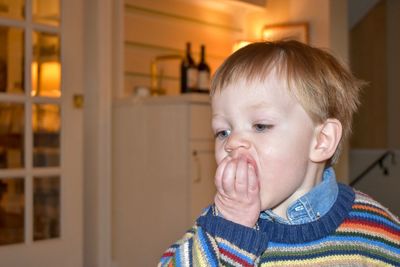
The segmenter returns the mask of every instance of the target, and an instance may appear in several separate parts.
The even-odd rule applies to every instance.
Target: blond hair
[[[287,86],[315,123],[322,123],[329,118],[336,118],[342,123],[343,133],[337,149],[327,165],[335,163],[339,156],[344,139],[350,135],[351,131],[352,116],[359,104],[359,91],[364,83],[355,78],[347,68],[330,54],[320,49],[295,41],[262,42],[254,43],[240,49],[227,58],[214,74],[211,86],[211,95],[230,84],[242,79],[249,83],[255,81],[264,81],[274,68],[281,77],[286,77]]]

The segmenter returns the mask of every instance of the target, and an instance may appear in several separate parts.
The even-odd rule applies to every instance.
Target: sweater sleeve
[[[216,215],[213,206],[196,221],[195,226],[185,234],[183,238],[170,247],[163,255],[158,266],[248,266],[254,266],[263,251],[267,248],[268,242],[267,235],[256,229],[247,227],[234,223]]]

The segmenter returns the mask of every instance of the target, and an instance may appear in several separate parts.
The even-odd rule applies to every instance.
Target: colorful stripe
[[[219,250],[222,255],[224,255],[226,261],[229,261],[229,259],[240,264],[240,266],[252,266],[253,260],[248,256],[244,253],[238,249],[234,249],[233,247],[228,245],[224,243],[219,243]]]
[[[375,237],[375,238],[388,239],[389,242],[395,243],[399,236],[398,234],[392,232],[386,228],[382,227],[376,227],[376,224],[368,224],[361,222],[363,221],[346,220],[342,225],[340,231],[344,233],[344,234],[351,233],[354,228],[358,227],[358,232],[361,234],[369,235]]]
[[[347,216],[342,218],[329,234],[308,242],[287,242],[284,234],[291,234],[290,230],[280,228],[282,237],[267,241],[269,246],[264,246],[258,256],[248,251],[259,251],[252,246],[254,236],[247,235],[227,221],[220,225],[214,225],[210,222],[204,227],[195,227],[191,238],[178,242],[165,252],[160,262],[160,266],[220,266],[237,267],[260,266],[264,267],[273,266],[400,266],[400,226],[398,218],[378,203],[364,194],[357,192],[352,207],[348,206],[348,211],[336,210],[334,214],[342,214],[346,212]],[[319,230],[315,227],[325,227],[338,221],[338,217],[333,217],[331,222],[324,225],[310,224],[310,229]],[[258,231],[260,235],[265,233],[272,237],[271,231],[278,228],[261,227]],[[208,231],[216,233],[225,229],[230,229],[228,234],[223,238],[217,234],[211,236]],[[350,189],[346,189],[342,194],[347,194]],[[338,207],[345,207],[341,203]]]
[[[387,264],[383,264],[381,261],[374,259],[369,258],[365,258],[359,255],[342,255],[339,257],[335,255],[334,256],[330,256],[312,259],[305,261],[303,260],[299,261],[299,260],[281,261],[265,262],[261,265],[264,267],[274,266],[285,266],[285,267],[289,266],[293,267],[298,266],[304,267],[311,266],[315,267],[316,266],[320,267],[327,266],[328,267],[335,266],[388,266]]]
[[[216,263],[215,259],[217,258],[214,252],[213,247],[210,240],[207,235],[200,226],[197,232],[197,234],[194,240],[194,246],[197,252],[196,255],[197,263],[201,265],[198,266],[208,266],[215,267],[219,266]]]
[[[350,212],[350,219],[359,220],[365,223],[372,224],[375,222],[379,222],[374,224],[376,225],[376,226],[380,225],[377,223],[383,224],[382,227],[388,226],[386,228],[395,233],[398,234],[400,233],[400,226],[396,223],[392,221],[380,216],[376,214],[365,213],[357,211],[352,211],[354,212]]]

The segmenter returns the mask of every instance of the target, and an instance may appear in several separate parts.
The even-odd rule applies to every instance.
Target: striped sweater
[[[194,227],[185,234],[183,238],[169,248],[163,255],[158,266],[322,266],[400,266],[400,223],[398,218],[371,198],[345,185],[339,184],[339,194],[335,203],[329,212],[316,221],[307,224],[293,225],[283,224],[260,219],[254,228],[249,228],[226,220],[215,215],[215,209],[211,208],[198,219]]]

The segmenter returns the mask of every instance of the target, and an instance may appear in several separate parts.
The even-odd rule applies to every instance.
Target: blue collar
[[[288,220],[280,217],[270,210],[267,210],[261,213],[260,218],[287,224],[300,224],[312,222],[317,220],[328,212],[336,200],[338,195],[338,186],[336,180],[335,173],[332,167],[325,169],[323,174],[322,181],[310,191],[290,205],[287,210],[287,214]]]

